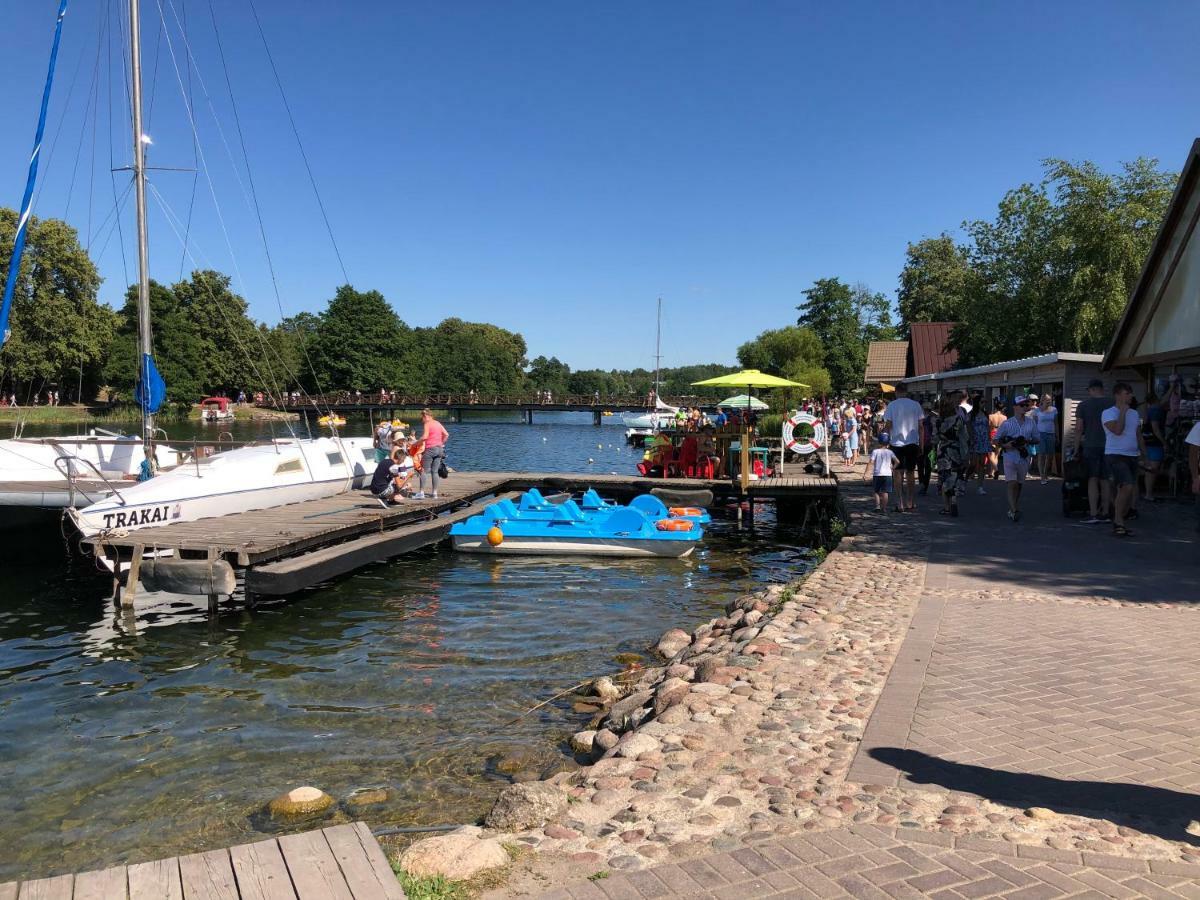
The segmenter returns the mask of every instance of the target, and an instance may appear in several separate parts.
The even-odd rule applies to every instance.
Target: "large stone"
[[[604,751],[609,750],[616,746],[619,740],[619,735],[608,729],[601,729],[593,734],[593,745]]]
[[[271,800],[268,805],[268,811],[272,817],[278,820],[285,820],[309,817],[324,812],[334,805],[334,801],[332,797],[319,789],[311,786],[303,786],[294,789]]]
[[[727,665],[727,658],[723,656],[713,656],[705,659],[700,663],[696,669],[696,680],[702,682],[707,681],[722,668]]]
[[[458,831],[447,834],[423,839],[410,846],[400,857],[400,865],[409,874],[416,877],[442,876],[451,880],[466,880],[484,871],[505,866],[509,861],[509,856],[497,839],[480,839],[475,833]]]
[[[656,716],[660,715],[669,708],[677,704],[685,698],[689,691],[690,683],[680,678],[666,678],[658,687],[654,697],[654,711]]]
[[[633,733],[623,737],[617,745],[615,753],[620,756],[635,759],[642,754],[657,751],[660,747],[660,743],[648,735],[637,733]]]
[[[593,752],[596,731],[592,730],[584,730],[573,735],[570,741],[570,745],[575,752],[583,754],[587,754]]]
[[[568,807],[567,794],[557,787],[541,782],[512,784],[501,792],[485,821],[488,827],[504,831],[517,831],[540,826],[559,815]]]
[[[664,658],[670,659],[691,643],[691,636],[681,629],[673,628],[665,632],[660,638],[654,651]]]
[[[610,703],[614,702],[620,698],[622,692],[612,679],[606,676],[603,676],[595,679],[592,683],[592,687],[593,693],[605,703]]]
[[[638,715],[644,706],[652,700],[653,695],[651,691],[643,690],[632,694],[614,704],[610,710],[607,722],[608,727],[615,731],[624,731],[634,726],[645,714]]]

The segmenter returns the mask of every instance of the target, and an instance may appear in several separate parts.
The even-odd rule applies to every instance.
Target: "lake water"
[[[620,671],[617,654],[642,652],[665,628],[690,625],[715,615],[727,600],[768,580],[790,580],[805,571],[810,561],[796,534],[775,526],[766,506],[753,533],[718,513],[701,549],[688,559],[620,562],[475,557],[429,548],[269,605],[232,602],[214,619],[191,607],[168,605],[124,616],[108,601],[109,583],[53,529],[41,534],[1,532],[8,549],[0,580],[0,880],[75,871],[255,840],[262,824],[255,812],[273,795],[300,784],[315,784],[341,800],[357,788],[387,787],[388,800],[359,813],[371,826],[472,822],[485,812],[508,777],[496,768],[499,759],[520,757],[523,770],[539,773],[571,761],[566,739],[588,721],[565,699],[512,723],[532,705],[590,676]],[[625,447],[618,418],[597,429],[587,414],[547,414],[539,425],[474,421],[449,425],[451,467],[482,469],[630,472],[641,453]]]

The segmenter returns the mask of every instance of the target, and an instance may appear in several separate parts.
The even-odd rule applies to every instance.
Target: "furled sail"
[[[166,394],[166,383],[158,371],[152,357],[148,354],[144,354],[142,358],[139,375],[135,390],[135,397],[139,404],[144,415],[151,415],[157,412],[163,404]]]
[[[69,0],[61,0],[57,17],[47,77],[42,98],[33,151],[31,156],[25,191],[19,218],[2,301],[0,305],[0,346],[7,342],[10,334],[9,323],[13,298],[25,244],[48,109],[63,23]]]

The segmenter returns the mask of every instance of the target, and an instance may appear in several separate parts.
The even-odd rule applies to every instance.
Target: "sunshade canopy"
[[[785,379],[762,372],[756,369],[746,369],[739,372],[724,375],[692,383],[692,386],[740,387],[748,388],[791,387],[809,388],[809,385]]]
[[[769,409],[769,404],[757,398],[753,398],[746,394],[741,394],[724,399],[717,404],[720,407],[730,407],[742,409],[747,408],[758,410],[764,410]]]

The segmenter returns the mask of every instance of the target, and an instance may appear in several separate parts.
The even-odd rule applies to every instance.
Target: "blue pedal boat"
[[[450,535],[454,549],[465,552],[517,555],[567,555],[682,558],[691,553],[703,537],[703,526],[689,519],[666,517],[655,519],[636,507],[610,507],[586,511],[572,499],[556,505],[535,492],[528,492],[517,504],[505,498],[490,505],[481,513],[451,527]]]

